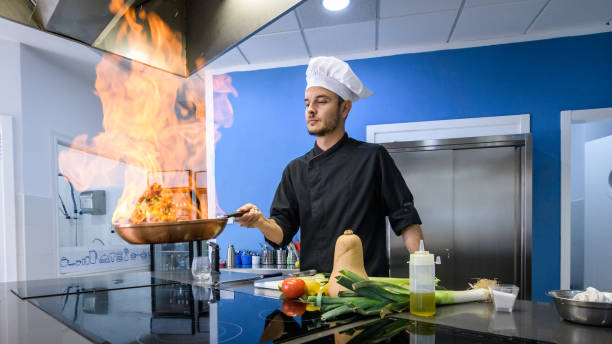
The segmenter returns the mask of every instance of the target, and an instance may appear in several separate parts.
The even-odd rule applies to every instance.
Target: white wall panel
[[[515,2],[493,6],[484,6],[464,8],[455,28],[451,41],[466,40],[474,40],[518,35],[522,35],[547,1],[545,0],[534,0],[532,1]]]
[[[20,92],[19,58],[19,43],[4,40],[0,39],[0,113],[8,115],[17,116],[21,113]]]
[[[293,31],[298,31],[299,27],[296,16],[294,11],[291,11],[274,22],[262,30],[257,34],[266,34],[282,32]]]
[[[538,1],[536,0],[466,0],[465,5],[466,8],[471,7],[484,6],[488,6],[502,4],[514,3],[521,2],[529,2]]]
[[[380,0],[380,18],[384,18],[404,16],[408,15],[446,10],[457,9],[461,6],[461,0],[426,0],[428,1],[420,0]]]
[[[247,62],[242,55],[238,50],[239,49],[234,48],[225,53],[221,56],[208,65],[207,64],[207,68],[223,68],[228,66],[237,65],[242,65],[247,63]]]
[[[251,63],[264,63],[272,61],[276,61],[286,59],[294,59],[307,57],[308,55],[302,38],[300,32],[289,32],[287,33],[278,33],[266,35],[257,35],[252,37],[239,46],[240,48]]]
[[[376,20],[376,1],[368,0],[351,0],[350,5],[344,9],[339,11],[330,11],[325,9],[322,5],[321,0],[308,0],[296,9],[303,28],[311,28],[325,26],[331,26],[358,22]]]
[[[311,52],[312,56],[323,55],[328,55],[341,54],[373,50],[375,45],[375,21],[357,23],[331,27],[326,27],[304,30],[305,37]]]
[[[612,19],[612,0],[590,0],[586,1],[572,0],[552,0],[532,26],[530,32],[552,31],[566,29],[575,27],[596,26],[606,28],[605,23]]]
[[[392,49],[401,46],[408,46],[414,44],[433,44],[446,42],[457,12],[456,10],[446,11],[395,18],[385,19],[380,20],[379,33],[379,49]]]

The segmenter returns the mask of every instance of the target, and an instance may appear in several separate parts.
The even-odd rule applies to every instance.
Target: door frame
[[[518,115],[479,117],[445,120],[399,123],[375,125],[370,125],[366,126],[366,132],[367,142],[376,143],[385,143],[397,141],[416,141],[436,139],[447,139],[469,137],[494,136],[504,135],[523,134],[530,133],[530,114],[520,114]]]
[[[561,111],[560,116],[561,135],[560,139],[561,149],[561,212],[560,210],[561,222],[560,265],[560,289],[569,289],[571,280],[571,157],[571,138],[572,132],[571,128],[573,123],[581,123],[596,122],[608,119],[612,119],[612,107],[608,108],[601,108],[577,110],[569,110]]]
[[[2,142],[0,145],[0,238],[0,282],[15,281],[18,279],[18,265],[17,240],[16,213],[16,209],[15,205],[16,201],[14,172],[13,127],[13,120],[11,116],[5,115],[0,115],[0,139]]]

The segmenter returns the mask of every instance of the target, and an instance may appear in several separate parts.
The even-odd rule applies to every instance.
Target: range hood
[[[57,34],[104,51],[123,56],[181,76],[187,77],[260,30],[276,19],[300,5],[305,0],[124,0],[122,9],[113,14],[109,8],[110,0],[3,0],[0,6],[0,16],[49,32]],[[136,52],[123,40],[117,40],[117,33],[126,19],[124,15],[130,8],[155,13],[174,31],[180,33],[184,64],[176,65],[168,65],[141,52]],[[145,24],[144,29],[150,30]]]

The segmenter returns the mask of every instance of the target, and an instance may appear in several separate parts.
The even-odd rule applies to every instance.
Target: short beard
[[[329,122],[325,122],[323,127],[317,130],[314,130],[308,129],[309,134],[315,136],[319,137],[324,136],[334,131],[338,126],[338,124],[340,120],[340,111],[337,111],[337,112],[336,116],[331,118]]]
[[[337,112],[336,116],[328,123],[324,123],[324,127],[318,130],[312,131],[309,129],[307,129],[310,135],[321,137],[319,136],[324,136],[334,131],[337,127],[340,120],[341,112],[341,107],[344,102],[344,100],[340,97],[338,97],[338,101]]]

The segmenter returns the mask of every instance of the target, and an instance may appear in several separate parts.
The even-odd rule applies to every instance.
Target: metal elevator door
[[[513,283],[520,286],[521,220],[520,216],[521,202],[521,146],[515,146],[480,148],[390,152],[414,197],[416,207],[421,217],[426,249],[441,258],[441,264],[436,266],[436,275],[444,287],[455,290],[467,289],[469,282],[474,282],[476,278],[496,278],[502,283]],[[389,233],[390,257],[390,276],[408,276],[408,263],[409,255],[401,239]]]

